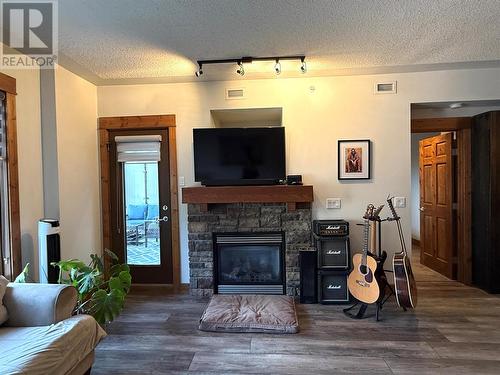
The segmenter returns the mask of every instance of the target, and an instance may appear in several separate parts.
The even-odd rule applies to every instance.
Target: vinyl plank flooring
[[[265,338],[253,338],[251,342],[251,353],[268,354],[292,354],[302,355],[302,354],[340,357],[347,356],[353,357],[404,358],[439,358],[436,352],[430,344],[426,342],[384,341],[379,341],[375,342],[367,340],[348,341],[336,339],[332,340],[284,338],[277,339]]]
[[[197,298],[184,294],[175,294],[167,288],[144,287],[134,288],[120,317],[106,327],[108,335],[97,347],[92,375],[111,374],[130,375],[197,374],[217,375],[230,374],[373,374],[500,374],[500,297],[450,280],[418,264],[414,257],[413,263],[419,292],[419,304],[414,311],[403,312],[392,298],[383,308],[381,321],[377,322],[372,318],[357,321],[348,318],[341,312],[345,306],[296,304],[301,331],[295,335],[249,333],[245,334],[204,332],[198,330],[199,319],[208,303],[208,298]]]
[[[97,365],[93,367],[92,374],[119,374],[124,375],[141,373],[145,375],[148,374],[171,374],[176,371],[187,371],[194,356],[194,352],[184,351],[186,352],[150,348],[147,350],[97,350],[95,361]],[[133,343],[128,344],[133,348]]]
[[[473,374],[490,375],[498,375],[500,372],[500,362],[494,361],[467,360],[449,359],[433,359],[424,361],[417,359],[386,359],[386,361],[393,373],[397,375],[411,375],[415,374],[424,375],[433,375],[437,374],[442,375],[468,375]]]
[[[464,343],[430,343],[435,352],[439,355],[440,358],[474,360],[483,360],[500,361],[500,344],[484,343],[476,343],[466,342]]]
[[[379,358],[355,357],[343,357],[307,355],[260,354],[262,355],[252,354],[243,356],[230,354],[196,353],[189,369],[190,372],[202,371],[216,373],[226,372],[246,374],[292,374],[302,375],[306,373],[323,374],[344,374],[349,373],[364,374],[392,374],[384,360]]]
[[[454,342],[477,343],[491,343],[500,344],[500,331],[486,328],[466,329],[461,328],[459,329],[450,329],[448,328],[444,329],[440,328],[442,329],[438,329],[449,341]]]
[[[243,338],[239,336],[225,337],[184,336],[148,335],[110,335],[100,346],[100,350],[129,350],[128,342],[134,342],[134,349],[146,351],[151,348],[160,348],[166,351],[181,352],[201,352],[205,351],[216,352],[239,353],[250,353],[251,341],[251,337]]]

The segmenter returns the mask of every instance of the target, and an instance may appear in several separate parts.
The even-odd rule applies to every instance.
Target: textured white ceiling
[[[231,0],[59,0],[59,44],[61,64],[99,84],[188,81],[195,80],[196,59],[216,59],[250,56],[306,54],[308,63],[308,75],[349,74],[394,71],[430,70],[444,68],[495,66],[500,65],[500,0]],[[237,79],[234,66],[206,66],[203,80]],[[260,78],[273,77],[272,64],[255,63],[245,67],[245,78]],[[282,76],[298,76],[299,63],[285,63]]]

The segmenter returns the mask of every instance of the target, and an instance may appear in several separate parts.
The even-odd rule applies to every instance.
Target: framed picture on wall
[[[371,140],[338,140],[338,180],[356,180],[371,179]]]

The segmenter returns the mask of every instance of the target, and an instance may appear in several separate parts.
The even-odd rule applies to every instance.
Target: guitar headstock
[[[384,206],[385,205],[382,205],[377,208],[372,204],[369,204],[367,207],[365,214],[363,217],[365,219],[372,221],[376,221],[380,220],[380,213],[382,210]]]
[[[390,197],[390,194],[387,199],[387,202],[393,217],[392,218],[388,218],[388,220],[395,221],[395,220],[399,220],[400,218],[397,213],[394,207],[393,202],[393,198],[395,197]]]
[[[375,209],[375,206],[372,204],[368,204],[364,215],[363,218],[369,220],[370,220],[370,217],[372,217]]]

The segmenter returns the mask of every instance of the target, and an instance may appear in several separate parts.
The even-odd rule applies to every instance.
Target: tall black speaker
[[[317,261],[317,251],[300,251],[299,254],[300,278],[300,303],[309,304],[318,303],[317,292],[317,271],[316,267]]]

